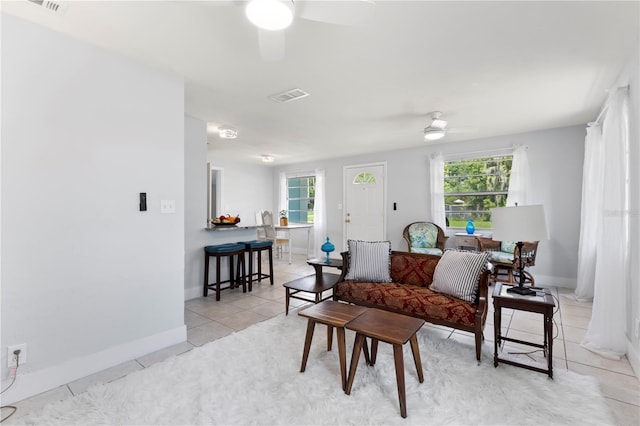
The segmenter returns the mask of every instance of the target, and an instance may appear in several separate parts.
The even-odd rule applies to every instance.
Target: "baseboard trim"
[[[185,301],[197,298],[202,296],[202,288],[203,287],[200,286],[196,287],[186,288],[184,294]]]
[[[19,374],[14,384],[2,397],[3,405],[14,403],[90,375],[170,346],[186,341],[187,336],[186,325],[182,326],[128,343],[108,348],[102,351],[85,356],[68,360],[54,366],[23,374]],[[3,382],[3,387],[7,386]]]
[[[634,372],[637,378],[640,380],[640,354],[637,350],[633,345],[631,341],[627,340],[627,357]]]
[[[535,284],[536,286],[547,287],[558,287],[574,289],[576,288],[577,280],[576,278],[568,278],[549,276],[544,275],[534,274]]]

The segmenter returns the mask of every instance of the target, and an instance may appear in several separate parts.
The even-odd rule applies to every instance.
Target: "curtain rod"
[[[600,125],[601,125],[608,109],[609,108],[608,99],[607,100],[605,105],[602,109],[598,115],[595,121],[591,122],[588,123],[589,126]],[[630,89],[628,84],[624,86],[619,86],[608,90],[609,94],[614,91],[621,90],[626,90]]]
[[[452,154],[444,154],[443,156],[446,158],[461,157],[465,157],[477,155],[488,154],[497,154],[503,152],[508,153],[514,150],[516,146],[505,148],[499,148],[488,150],[477,151],[469,152],[464,152]],[[527,148],[529,147],[524,147]]]

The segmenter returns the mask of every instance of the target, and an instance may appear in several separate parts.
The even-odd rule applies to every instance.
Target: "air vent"
[[[268,97],[275,102],[282,103],[290,102],[299,99],[309,96],[310,94],[298,88],[295,88],[282,93],[276,94]]]
[[[59,13],[63,13],[66,9],[66,4],[60,1],[50,0],[26,0],[34,4],[40,6],[52,12]]]

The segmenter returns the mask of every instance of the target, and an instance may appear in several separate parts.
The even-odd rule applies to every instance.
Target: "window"
[[[444,192],[445,212],[449,226],[464,228],[469,219],[473,220],[476,228],[492,228],[490,209],[496,207],[505,207],[507,198],[512,162],[512,155],[481,158],[458,160],[445,162],[444,169]]]
[[[374,175],[368,172],[360,172],[354,179],[353,183],[356,184],[361,184],[376,183],[376,180]]]
[[[314,223],[314,208],[315,186],[315,176],[303,176],[301,177],[293,177],[287,179],[287,195],[288,215],[289,221],[300,223]]]

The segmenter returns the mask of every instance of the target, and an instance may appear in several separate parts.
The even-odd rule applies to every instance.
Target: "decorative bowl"
[[[239,223],[240,223],[240,218],[238,217],[226,217],[222,218],[216,218],[211,220],[211,223],[215,226],[234,226]]]

